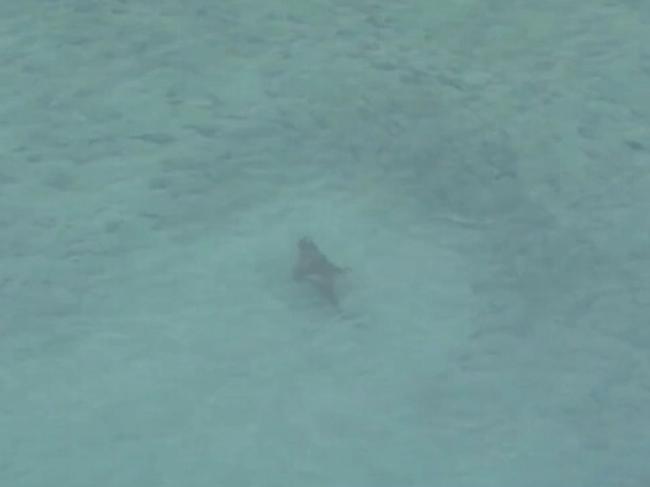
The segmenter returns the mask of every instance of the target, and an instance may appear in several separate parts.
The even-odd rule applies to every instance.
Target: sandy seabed
[[[292,487],[644,487],[650,484],[650,98],[650,3],[635,1],[416,0],[408,2],[366,0],[168,1],[22,0],[0,4],[0,485],[10,487]],[[290,280],[297,239],[309,234],[332,260],[353,269],[340,284],[341,311],[331,310],[311,289]]]

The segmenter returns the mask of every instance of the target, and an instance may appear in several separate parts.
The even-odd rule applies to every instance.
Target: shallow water
[[[650,96],[649,9],[641,2],[413,1],[223,1],[45,2],[26,0],[0,5],[0,416],[0,484],[15,487],[159,486],[468,487],[540,486],[639,487],[650,483],[650,358],[650,224]],[[309,289],[291,280],[297,239],[310,234],[332,261],[352,269],[339,286],[341,311],[332,310]]]

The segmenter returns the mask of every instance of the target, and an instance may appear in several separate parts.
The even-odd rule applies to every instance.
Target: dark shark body
[[[335,287],[337,277],[350,269],[341,267],[334,264],[325,256],[311,239],[307,237],[303,237],[297,244],[298,252],[298,258],[293,270],[293,276],[294,280],[307,282],[311,284],[327,302],[334,306],[338,307],[339,301]]]

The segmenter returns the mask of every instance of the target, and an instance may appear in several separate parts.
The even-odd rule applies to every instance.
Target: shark
[[[341,267],[332,263],[323,253],[310,237],[303,237],[298,241],[297,246],[298,253],[296,262],[293,269],[292,275],[294,280],[298,282],[307,282],[316,289],[321,297],[327,302],[333,306],[338,308],[339,300],[336,290],[336,281],[339,276],[350,271],[349,267]]]

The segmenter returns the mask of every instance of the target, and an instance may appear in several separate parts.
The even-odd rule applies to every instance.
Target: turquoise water
[[[0,485],[10,487],[257,487],[569,487],[643,487],[650,484],[650,120],[650,4],[637,1],[418,0],[409,2],[320,0],[152,1],[25,0],[0,4]],[[291,280],[298,239],[309,234],[330,260],[352,270],[336,283],[341,309],[332,308],[312,286]]]

